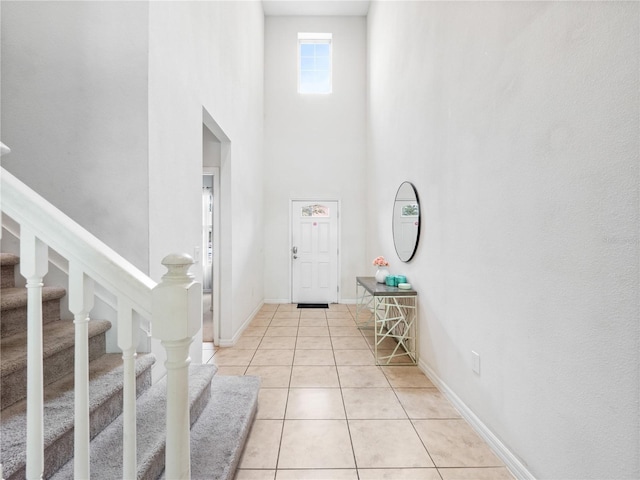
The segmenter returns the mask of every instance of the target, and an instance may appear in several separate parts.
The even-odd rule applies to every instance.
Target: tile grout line
[[[274,480],[277,476],[278,466],[279,464],[281,451],[282,449],[282,444],[284,436],[284,432],[286,417],[286,413],[288,405],[290,388],[291,379],[292,373],[292,367],[289,374],[289,379],[287,389],[287,398],[285,402],[285,407],[283,415],[282,424],[280,433],[280,437],[274,470]],[[266,335],[268,329],[264,331]],[[297,333],[296,338],[297,340]],[[273,316],[272,319],[273,322]]]

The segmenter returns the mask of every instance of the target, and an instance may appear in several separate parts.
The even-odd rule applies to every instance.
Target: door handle
[[[293,254],[297,254],[298,250],[297,246],[293,246],[292,248],[292,252]]]
[[[297,259],[298,258],[297,255],[293,255],[293,259]]]

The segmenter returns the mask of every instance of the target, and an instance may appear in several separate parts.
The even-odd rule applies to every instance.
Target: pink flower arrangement
[[[382,266],[389,266],[389,262],[382,256],[379,256],[374,259],[373,264],[375,266],[381,267]]]

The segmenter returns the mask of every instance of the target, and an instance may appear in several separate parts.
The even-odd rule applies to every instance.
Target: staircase
[[[215,377],[216,367],[190,364],[189,348],[202,326],[202,287],[189,272],[194,259],[184,254],[168,254],[161,262],[167,270],[158,284],[7,171],[0,166],[2,230],[19,239],[20,259],[15,255],[2,255],[0,354],[0,478],[124,479],[232,479],[257,408],[259,377]],[[148,321],[150,337],[159,341],[167,360],[156,368],[165,376],[153,385],[150,370],[155,360],[153,355],[136,353],[140,317]],[[97,286],[102,299],[114,310],[113,323],[89,318]],[[68,275],[68,290],[43,286],[50,262]],[[119,354],[107,354],[105,333],[113,328]],[[66,294],[73,322],[60,319],[60,301]],[[16,288],[17,265],[27,288]],[[11,151],[0,141],[0,157]]]
[[[232,479],[255,414],[259,384],[258,377],[233,377],[215,376],[216,367],[212,365],[192,365],[189,370],[189,406],[191,429],[191,478],[208,479]],[[0,255],[1,277],[0,313],[2,320],[0,331],[1,351],[0,418],[2,478],[9,480],[25,478],[26,448],[27,297],[26,288],[15,288],[15,278],[19,257],[4,253]],[[45,286],[42,293],[43,313],[44,416],[44,478],[74,479],[74,321],[60,320],[60,299],[66,295],[65,289]],[[105,353],[105,333],[112,327],[109,321],[92,319],[89,323],[89,362],[90,458],[91,478],[100,479],[122,478],[123,436],[123,377],[122,354]],[[155,361],[153,354],[139,354],[135,363],[137,407],[137,479],[154,479],[162,477],[165,466],[165,438],[166,384],[162,380],[152,386],[151,368]]]

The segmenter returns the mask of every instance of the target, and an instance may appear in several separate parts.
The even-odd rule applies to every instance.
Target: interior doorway
[[[202,188],[201,255],[200,262],[202,266],[203,308],[203,342],[211,342],[219,346],[220,334],[221,303],[220,286],[221,271],[220,256],[220,206],[221,202],[220,189],[220,171],[222,152],[222,143],[207,126],[203,123],[203,159]]]
[[[232,233],[231,198],[231,164],[232,160],[231,145],[232,141],[207,110],[203,106],[203,175],[209,175],[213,176],[212,249],[211,304],[202,306],[209,308],[212,313],[213,330],[212,334],[215,345],[224,346],[232,346],[234,334],[232,308],[232,287],[230,282],[232,266]],[[203,255],[209,251],[203,248]]]
[[[213,207],[214,191],[213,187],[214,175],[205,174],[203,175],[202,198],[202,248],[203,256],[202,260],[203,270],[203,279],[202,284],[204,293],[211,293],[212,289],[213,267]]]
[[[214,315],[213,288],[214,266],[213,256],[214,248],[214,186],[215,174],[204,173],[202,179],[202,246],[201,251],[203,302],[203,342],[210,342],[217,343],[217,328],[214,328]]]

